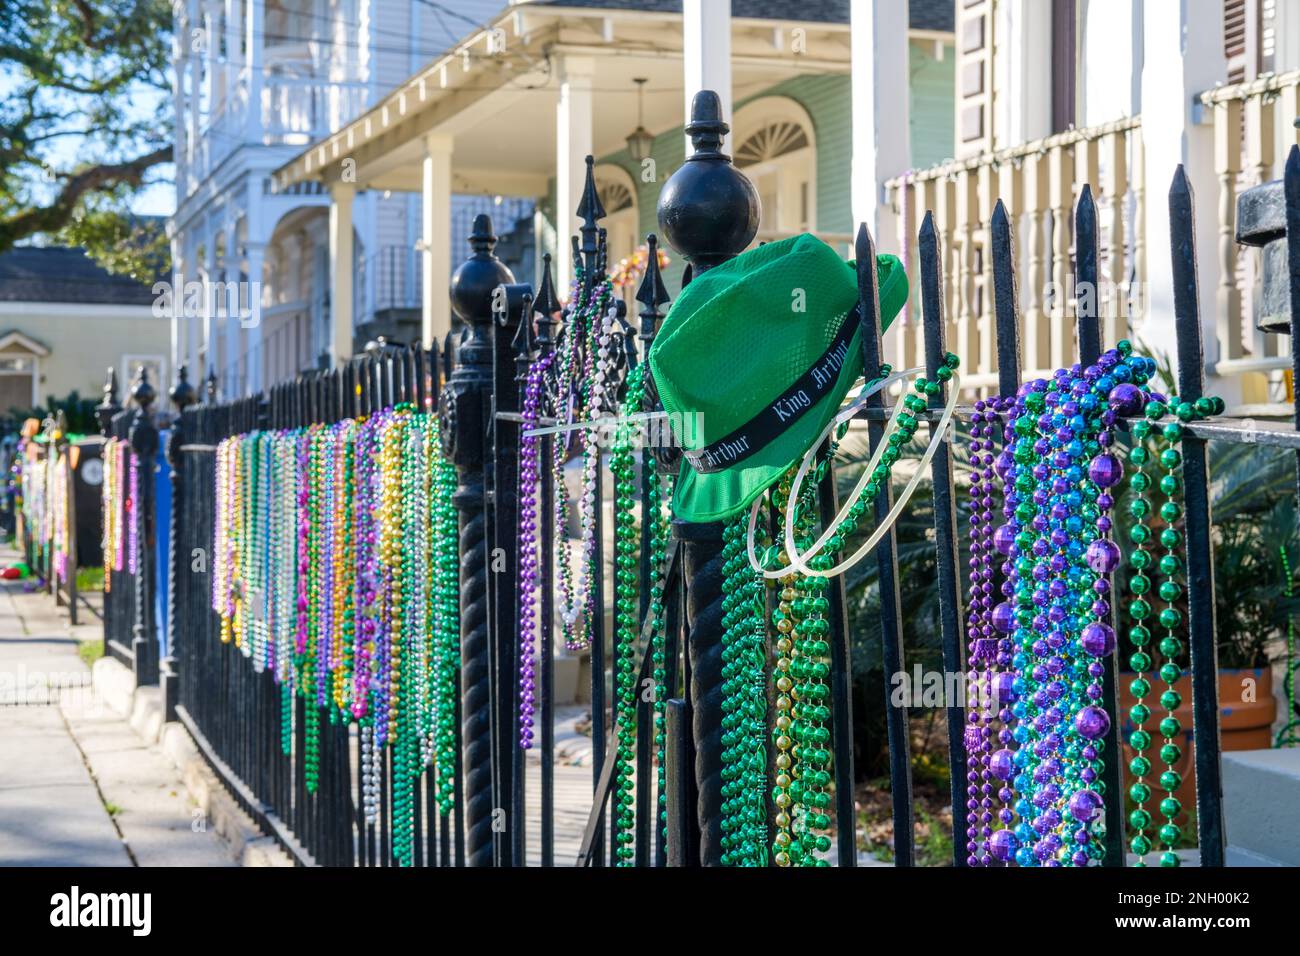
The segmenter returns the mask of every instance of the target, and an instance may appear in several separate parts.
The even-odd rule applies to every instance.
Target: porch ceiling
[[[541,196],[554,172],[556,149],[555,115],[559,96],[558,61],[565,57],[589,57],[593,63],[593,152],[598,156],[619,150],[637,123],[636,77],[645,77],[644,124],[655,134],[684,123],[681,20],[678,15],[612,9],[593,16],[590,9],[530,8],[523,5],[500,17],[491,27],[505,37],[505,53],[490,53],[491,35],[486,30],[468,38],[457,50],[413,76],[374,108],[336,134],[312,146],[274,173],[278,189],[306,181],[336,182],[352,167],[358,188],[419,192],[426,134],[451,137],[453,180],[457,192]],[[850,59],[848,28],[838,24],[735,20],[732,29],[733,98],[737,101],[800,73],[848,72]],[[790,52],[794,28],[802,30],[803,53]]]

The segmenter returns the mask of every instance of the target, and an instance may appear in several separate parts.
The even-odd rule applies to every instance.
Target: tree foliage
[[[156,180],[172,159],[171,41],[172,13],[167,0],[4,0],[0,5],[0,253],[26,238],[41,237],[72,245],[82,245],[107,268],[148,280],[166,266],[166,243],[159,229],[143,226],[127,213],[131,199],[141,188]]]
[[[69,434],[96,434],[99,430],[95,399],[83,398],[76,389],[64,397],[47,396],[46,406],[28,408],[12,407],[0,416],[0,431],[17,431],[25,420],[32,418],[42,421],[56,416],[59,411],[64,411],[67,429]]]

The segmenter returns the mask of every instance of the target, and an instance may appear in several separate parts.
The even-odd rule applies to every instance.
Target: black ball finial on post
[[[100,426],[101,434],[108,436],[113,417],[122,410],[118,400],[118,381],[115,367],[108,367],[107,376],[103,391],[103,398],[100,404],[95,409],[97,419]]]
[[[189,381],[187,365],[181,365],[178,371],[177,381],[169,393],[170,400],[176,407],[178,413],[183,411],[191,405],[195,404],[198,398],[197,391]]]
[[[663,238],[691,264],[695,275],[733,257],[745,249],[757,235],[761,214],[761,204],[756,188],[733,164],[729,155],[721,152],[722,140],[730,128],[721,115],[721,102],[716,92],[705,90],[696,94],[692,102],[692,116],[685,129],[692,141],[694,152],[665,184],[658,201],[658,222]]]
[[[208,375],[205,384],[205,404],[214,406],[217,402],[218,390],[218,380],[216,375],[215,368],[210,366]]]
[[[687,653],[690,667],[688,719],[677,724],[684,730],[689,722],[690,733],[669,734],[669,767],[694,770],[694,780],[668,782],[670,827],[681,845],[673,855],[680,862],[714,867],[722,863],[723,713],[723,524],[674,521],[674,533],[682,545],[682,569],[686,586]],[[756,189],[720,149],[729,128],[721,114],[721,102],[716,92],[705,90],[695,94],[687,130],[695,151],[665,184],[658,202],[658,221],[664,238],[688,261],[695,276],[736,256],[755,239],[762,208]],[[695,809],[681,805],[683,793]],[[685,851],[698,845],[698,854]]]
[[[137,370],[137,374],[132,386],[131,397],[136,403],[139,408],[147,413],[150,406],[157,397],[157,391],[150,381],[146,366],[140,365]]]

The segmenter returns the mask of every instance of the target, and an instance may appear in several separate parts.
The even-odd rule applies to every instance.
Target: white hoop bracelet
[[[884,378],[863,384],[850,404],[841,409],[812,446],[810,454],[814,454],[827,435],[843,421],[855,416],[870,397],[892,384],[925,370],[921,368],[914,368],[891,374]],[[785,567],[771,572],[763,568],[755,553],[755,537],[757,516],[764,499],[762,495],[752,505],[748,521],[746,543],[747,557],[752,568],[762,574],[765,579],[772,580],[784,577],[791,572]],[[873,457],[867,473],[873,470],[883,453],[884,443]],[[903,403],[899,401],[890,420],[891,426],[903,409]],[[806,471],[808,458],[806,454],[800,475]]]

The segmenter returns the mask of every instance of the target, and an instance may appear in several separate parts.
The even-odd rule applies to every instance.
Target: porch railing
[[[1105,339],[1112,342],[1131,334],[1131,318],[1142,309],[1141,293],[1146,274],[1142,224],[1145,197],[1140,119],[1135,117],[1099,126],[1073,130],[1002,150],[913,172],[886,182],[887,198],[896,216],[905,266],[915,265],[919,255],[917,231],[923,211],[932,211],[944,260],[940,264],[945,286],[946,339],[968,365],[963,385],[984,390],[998,384],[991,309],[993,276],[989,225],[995,203],[1000,197],[1020,240],[1015,266],[1020,277],[1018,306],[1024,317],[1024,373],[1031,377],[1068,364],[1072,354],[1071,328],[1076,311],[1071,256],[1075,241],[1072,211],[1084,184],[1091,184],[1099,216],[1099,293],[1105,294],[1102,317]],[[918,365],[921,354],[919,290],[914,287],[909,305],[891,339],[890,354],[900,368]]]
[[[185,187],[191,191],[243,145],[304,146],[325,137],[360,114],[369,102],[370,90],[366,82],[270,72],[264,72],[258,102],[252,103],[248,69],[243,69],[220,95],[201,119],[187,147],[187,160],[190,166]]]

